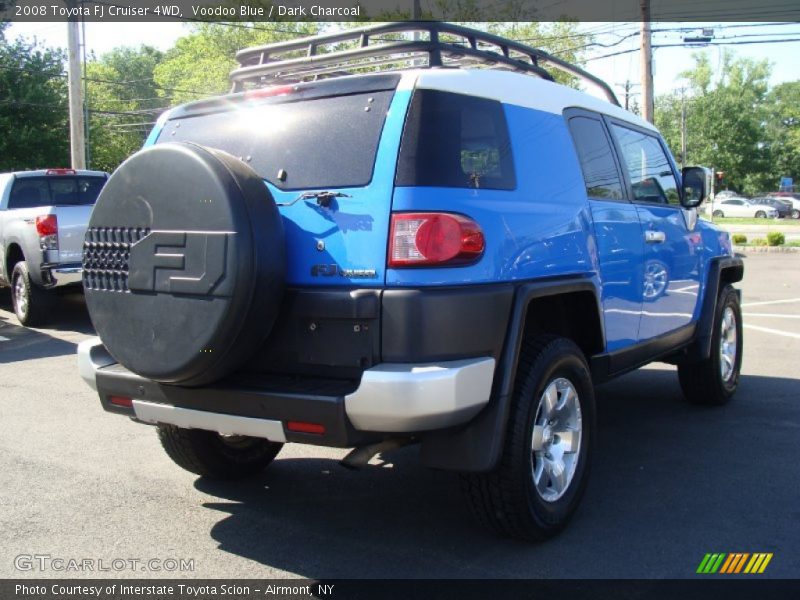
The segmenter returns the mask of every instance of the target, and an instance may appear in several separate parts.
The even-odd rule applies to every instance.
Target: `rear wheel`
[[[724,213],[720,210],[714,210],[712,214],[713,217],[720,218],[724,217]]]
[[[21,261],[14,266],[12,274],[12,299],[14,311],[21,324],[25,326],[35,326],[43,323],[46,319],[50,303],[49,294],[31,281],[29,270],[26,261]]]
[[[160,424],[157,429],[159,438],[164,449],[170,458],[181,467],[191,472],[210,479],[236,480],[246,478],[257,474],[272,462],[282,448],[283,444],[269,441],[265,439],[243,436],[228,436],[206,430],[180,428],[172,425]]]
[[[755,214],[755,218],[766,218],[766,213],[763,211],[757,211]]]
[[[791,214],[791,218],[796,219],[800,219],[800,210],[798,209],[792,209]]]
[[[680,364],[678,368],[679,381],[685,398],[691,403],[705,405],[722,405],[727,403],[735,392],[739,382],[743,344],[741,312],[738,295],[732,286],[726,285],[719,295],[716,309],[710,356],[705,360],[689,363]]]
[[[504,535],[531,541],[541,541],[554,535],[565,527],[578,505],[588,480],[590,456],[594,433],[594,394],[588,367],[580,349],[569,340],[552,336],[540,336],[526,341],[520,361],[503,453],[498,468],[488,474],[471,474],[462,476],[463,489],[473,513],[482,524]]]

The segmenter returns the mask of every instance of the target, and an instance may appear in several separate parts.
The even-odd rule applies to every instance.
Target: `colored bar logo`
[[[695,573],[702,574],[762,574],[773,557],[773,553],[706,553]]]

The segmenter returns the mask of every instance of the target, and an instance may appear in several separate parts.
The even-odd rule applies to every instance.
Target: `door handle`
[[[660,231],[653,230],[649,230],[645,232],[645,239],[646,243],[661,243],[665,242],[666,237],[664,232]]]

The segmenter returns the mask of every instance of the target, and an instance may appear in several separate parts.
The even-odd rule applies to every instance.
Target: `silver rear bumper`
[[[490,399],[495,363],[494,358],[475,358],[418,365],[382,363],[364,372],[359,387],[353,392],[344,396],[344,407],[347,418],[356,430],[366,432],[399,433],[412,433],[446,428],[466,423],[484,407]],[[275,441],[281,441],[278,430],[283,431],[281,422],[178,407],[163,403],[146,401],[142,398],[133,398],[133,411],[139,420],[152,423],[167,423],[179,426],[262,437]],[[78,352],[79,373],[91,388],[97,390],[97,371],[116,362],[97,337],[79,343]]]

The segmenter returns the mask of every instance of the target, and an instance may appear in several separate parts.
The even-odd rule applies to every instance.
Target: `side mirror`
[[[682,170],[682,185],[681,204],[686,208],[692,208],[696,207],[708,198],[710,190],[711,171],[703,167],[687,167]]]

